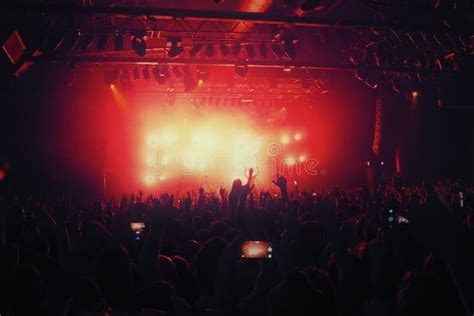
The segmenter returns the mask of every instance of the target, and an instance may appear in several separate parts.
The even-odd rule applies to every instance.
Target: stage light
[[[370,165],[370,161],[367,161],[366,163],[367,167],[370,167],[371,163]]]
[[[121,33],[122,32],[117,31],[115,36],[114,43],[114,49],[117,51],[122,51],[124,48],[123,37]]]
[[[411,95],[412,95],[413,98],[416,98],[418,96],[418,92],[416,91],[412,91]]]
[[[147,175],[145,178],[145,183],[149,185],[153,184],[155,181],[155,177],[152,175]]]
[[[199,43],[198,43],[194,45],[189,52],[189,55],[193,57],[195,57],[200,51],[203,47],[203,44]]]
[[[302,136],[301,133],[297,133],[294,135],[294,139],[297,141],[301,140]]]
[[[297,161],[294,157],[290,156],[286,158],[285,161],[285,162],[288,166],[292,166],[296,164],[297,162]]]
[[[384,161],[382,161],[380,163],[382,167],[384,165]]]
[[[300,9],[304,12],[306,12],[311,11],[315,9],[320,6],[320,1],[318,0],[306,0],[301,4]]]
[[[287,135],[283,135],[281,138],[281,143],[284,144],[288,144],[290,141],[290,137]]]
[[[241,48],[241,43],[239,42],[237,43],[236,43],[232,49],[232,55],[236,57],[240,54]]]
[[[248,44],[247,46],[246,44],[246,49],[248,57],[250,58],[254,58],[256,55],[255,49],[254,48],[252,44]]]
[[[260,56],[262,59],[266,59],[268,55],[268,53],[266,43],[262,42],[261,42],[259,46]]]
[[[303,155],[300,155],[298,159],[300,162],[304,162],[306,159],[307,158]]]
[[[242,61],[242,62],[237,63],[235,66],[235,72],[242,77],[245,77],[247,75],[248,71],[248,67],[246,63]]]
[[[147,140],[147,144],[150,149],[154,149],[159,146],[160,142],[160,138],[159,136],[155,134],[152,134],[148,136]]]
[[[273,43],[271,46],[272,51],[277,58],[281,58],[283,57],[285,53],[284,52],[277,43]]]
[[[97,41],[97,50],[105,50],[108,40],[108,34],[100,34]]]
[[[204,82],[204,80],[200,79],[198,81],[198,86],[202,86]]]
[[[115,89],[115,84],[110,84],[110,88],[113,89]]]
[[[212,44],[208,44],[206,48],[206,52],[205,53],[208,58],[212,58],[214,55],[214,45]]]
[[[144,30],[139,30],[132,32],[133,35],[131,43],[132,48],[138,56],[142,57],[145,56],[146,52],[146,43],[145,39],[146,35],[146,31]]]
[[[179,56],[180,55],[184,52],[184,48],[182,46],[182,39],[179,37],[171,36],[167,38],[167,47],[169,44],[170,48],[168,52],[168,56],[171,58],[174,58]]]
[[[220,49],[221,55],[225,57],[229,55],[229,49],[225,44],[221,44],[220,47]]]

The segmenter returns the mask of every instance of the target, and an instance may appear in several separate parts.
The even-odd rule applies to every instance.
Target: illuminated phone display
[[[272,250],[273,252],[272,246],[270,242],[262,241],[246,241],[242,244],[241,253],[241,257],[244,258],[272,258]]]

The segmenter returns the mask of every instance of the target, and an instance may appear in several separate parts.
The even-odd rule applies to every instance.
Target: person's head
[[[188,261],[184,258],[180,256],[172,256],[172,260],[175,266],[178,279],[176,286],[176,295],[182,298],[189,300],[191,299],[192,283],[192,278],[191,267]]]
[[[176,286],[176,285],[178,281],[178,277],[176,269],[174,264],[171,258],[167,256],[160,255],[157,259],[157,267],[158,277],[160,281],[165,281],[174,286]]]

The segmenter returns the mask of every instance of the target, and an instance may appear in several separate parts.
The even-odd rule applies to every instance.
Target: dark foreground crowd
[[[389,184],[370,190],[365,188],[336,188],[306,192],[288,185],[284,177],[279,176],[275,182],[279,195],[256,191],[251,184],[252,178],[245,184],[235,180],[230,191],[207,192],[202,188],[195,192],[173,195],[145,196],[141,193],[125,197],[120,201],[83,203],[60,197],[54,198],[8,195],[0,198],[1,224],[0,315],[273,315],[470,315],[474,314],[474,214],[471,208],[474,191],[459,181],[440,180],[431,185],[405,186]],[[272,258],[251,259],[242,258],[241,245],[247,240],[272,242]],[[138,233],[132,230],[130,223],[144,223],[144,230]]]

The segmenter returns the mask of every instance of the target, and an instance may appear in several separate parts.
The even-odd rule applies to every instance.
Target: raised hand
[[[282,190],[286,190],[287,188],[287,179],[284,177],[278,174],[277,175],[277,181],[271,181]]]

